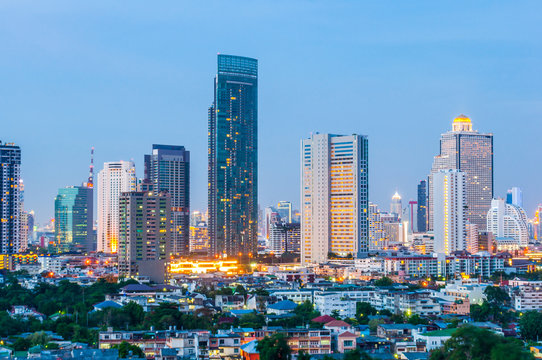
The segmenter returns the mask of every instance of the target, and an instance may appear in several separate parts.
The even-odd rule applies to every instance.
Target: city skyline
[[[159,30],[142,41],[140,47],[130,48],[119,42],[124,35],[115,27],[111,40],[103,39],[103,51],[78,65],[61,61],[63,73],[54,60],[64,50],[55,48],[48,37],[40,34],[30,20],[45,21],[64,17],[54,6],[44,13],[42,8],[26,9],[24,14],[16,5],[8,6],[2,16],[5,33],[12,34],[15,20],[29,25],[24,33],[17,33],[17,39],[33,39],[45,49],[40,66],[31,61],[34,53],[20,43],[6,38],[8,48],[27,66],[24,71],[9,59],[2,59],[9,93],[1,92],[6,103],[2,116],[8,119],[2,141],[17,143],[22,149],[22,176],[26,184],[26,209],[35,211],[40,224],[53,216],[53,200],[58,188],[80,183],[88,168],[88,148],[96,146],[96,164],[110,161],[135,159],[138,176],[142,177],[142,156],[153,143],[180,144],[191,150],[193,157],[191,204],[193,209],[206,210],[206,109],[209,97],[209,78],[214,72],[216,51],[259,58],[261,67],[260,100],[259,202],[262,207],[289,199],[299,209],[298,141],[310,132],[367,133],[372,145],[371,164],[388,163],[371,171],[371,201],[385,208],[396,189],[406,202],[416,198],[416,185],[429,171],[431,158],[438,151],[437,136],[448,130],[450,120],[462,113],[472,118],[480,132],[495,134],[495,197],[505,197],[507,188],[518,186],[524,191],[526,212],[531,216],[542,195],[536,185],[537,171],[535,154],[528,149],[542,129],[538,114],[535,64],[539,63],[540,47],[534,40],[538,30],[529,16],[520,23],[517,14],[524,13],[529,3],[513,6],[499,5],[500,11],[490,11],[483,5],[468,5],[477,22],[469,18],[465,20],[470,26],[468,32],[455,28],[455,20],[464,10],[460,6],[449,10],[441,24],[431,23],[439,35],[449,34],[435,45],[433,36],[426,34],[424,26],[411,23],[407,18],[415,13],[399,4],[406,13],[388,32],[382,26],[392,23],[392,15],[384,17],[382,25],[372,23],[365,25],[366,35],[354,26],[353,19],[346,14],[361,9],[368,16],[383,9],[376,5],[346,5],[332,12],[327,25],[337,24],[344,17],[344,25],[327,32],[323,40],[336,54],[324,54],[320,46],[311,41],[297,50],[297,39],[287,39],[280,49],[268,49],[244,36],[234,41],[223,35],[207,43],[210,34],[204,33],[200,39],[206,46],[187,40],[178,50],[160,50],[145,56]],[[68,60],[82,59],[96,39],[88,31],[98,26],[96,19],[87,19],[88,28],[69,36],[70,23],[56,23],[53,29],[67,37],[67,44],[81,40],[80,46],[73,48]],[[291,11],[283,22],[290,30],[298,14],[306,10],[318,20],[329,16],[326,6],[303,3],[305,6],[280,4],[278,9]],[[149,120],[156,121],[155,129],[175,125],[175,129],[167,134],[143,131],[144,127],[130,126],[125,140],[113,136],[128,120],[142,125]],[[203,14],[188,6],[185,16],[173,8],[173,13],[181,18],[180,25],[165,21],[164,27],[179,33],[193,23],[188,16]],[[129,8],[129,13],[136,23],[128,28],[140,35],[141,9]],[[123,100],[113,103],[110,90],[102,91],[103,81],[110,81]],[[273,10],[270,15],[258,14],[251,24],[261,23],[267,27],[278,10]],[[508,33],[497,25],[504,15],[519,41],[514,41]],[[82,123],[92,127],[72,138],[67,135]],[[412,62],[405,61],[411,51],[420,51],[425,55]],[[64,11],[82,17],[81,8],[71,4]],[[154,10],[150,22],[172,19]],[[36,74],[55,74],[59,80],[52,84]],[[521,139],[513,148],[506,147],[505,137]],[[55,129],[62,128],[62,140],[51,142]],[[211,13],[205,23],[212,30],[217,28],[211,22],[218,14]],[[287,53],[291,66],[277,70]],[[265,40],[275,37],[256,28],[255,32]],[[407,28],[408,40],[397,32],[402,25]],[[347,29],[352,29],[340,42],[336,37]],[[86,66],[95,79],[81,75]],[[187,60],[184,56],[190,49],[196,54]],[[307,63],[306,53],[318,54]],[[312,25],[300,34],[318,30]],[[120,72],[123,63],[134,65]],[[86,111],[90,104],[98,104],[93,111]],[[503,78],[491,79],[496,70]],[[31,134],[26,130],[29,124],[36,129]],[[317,67],[320,79],[311,76]],[[390,59],[389,52],[397,52],[397,58]],[[395,110],[385,106],[392,99]],[[438,63],[422,70],[427,62]],[[182,87],[171,83],[181,79]],[[284,178],[281,171],[293,174]],[[436,11],[429,7],[425,15]],[[220,11],[232,12],[219,5]],[[234,15],[245,20],[246,14]]]

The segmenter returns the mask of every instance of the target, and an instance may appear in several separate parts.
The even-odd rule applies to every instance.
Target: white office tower
[[[301,203],[302,207],[301,230],[301,256],[303,264],[326,262],[330,253],[343,257],[356,256],[367,253],[369,232],[368,215],[368,142],[367,137],[358,135],[350,135],[346,136],[316,133],[308,139],[302,140],[301,159]]]
[[[399,219],[401,219],[403,214],[402,204],[402,200],[400,195],[399,195],[397,191],[396,191],[392,198],[390,205],[390,213],[392,214],[396,214]]]
[[[107,253],[116,253],[118,248],[119,230],[119,199],[122,192],[136,191],[137,184],[135,166],[132,161],[120,161],[116,162],[108,162],[104,163],[104,168],[98,173],[98,190],[97,209],[98,221],[97,244],[97,251]]]
[[[527,217],[525,212],[521,207],[511,204],[507,204],[504,199],[492,199],[491,206],[487,216],[487,230],[493,233],[496,238],[513,238],[518,244],[518,245],[523,247],[528,245],[529,234],[528,233]]]
[[[434,201],[434,233],[435,237],[434,246],[434,252],[448,255],[456,251],[466,249],[466,225],[465,208],[466,204],[465,173],[459,170],[446,169],[448,170],[441,170],[433,175],[433,186],[431,195]]]

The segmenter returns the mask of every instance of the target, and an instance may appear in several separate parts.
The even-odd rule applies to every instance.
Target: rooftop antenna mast
[[[93,188],[93,181],[94,175],[93,177],[94,171],[94,147],[91,147],[91,159],[89,169],[89,175],[87,183],[87,188]]]

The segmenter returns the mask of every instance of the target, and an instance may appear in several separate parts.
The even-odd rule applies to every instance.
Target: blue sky
[[[0,1],[0,106],[0,140],[20,144],[23,151],[23,175],[26,186],[26,209],[35,209],[40,223],[53,216],[53,200],[59,187],[78,184],[87,178],[90,146],[96,147],[96,169],[105,161],[134,159],[141,177],[143,155],[156,143],[185,145],[191,152],[192,209],[206,209],[207,108],[213,99],[212,84],[218,52],[259,58],[259,201],[264,206],[284,199],[299,203],[299,141],[313,132],[358,133],[370,136],[370,199],[386,209],[396,189],[408,200],[415,197],[416,183],[427,175],[438,148],[439,134],[450,129],[452,118],[463,112],[472,118],[475,129],[495,134],[495,194],[502,197],[509,186],[522,187],[529,216],[542,199],[539,139],[542,132],[542,21],[542,3],[535,1],[418,1],[414,2],[368,1],[127,1],[12,1]]]

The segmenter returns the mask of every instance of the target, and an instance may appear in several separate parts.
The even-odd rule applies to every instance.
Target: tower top
[[[399,195],[397,191],[396,191],[394,195],[392,196],[392,200],[401,200],[401,196]]]
[[[472,131],[472,123],[470,118],[465,115],[461,114],[453,120],[452,129],[452,131]]]

